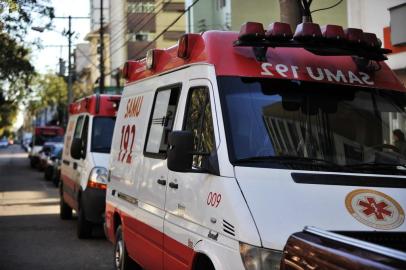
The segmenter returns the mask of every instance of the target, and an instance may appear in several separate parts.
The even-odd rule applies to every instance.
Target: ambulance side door
[[[133,245],[136,252],[132,253],[136,260],[140,262],[145,269],[162,269],[163,255],[162,251],[163,243],[163,222],[165,214],[165,197],[167,186],[167,177],[168,171],[166,159],[167,147],[167,135],[172,129],[176,113],[180,90],[181,89],[179,84],[162,87],[156,90],[147,128],[146,139],[143,154],[142,169],[139,173],[140,181],[137,194],[138,204],[139,210],[137,214],[138,223],[134,228],[138,242]]]
[[[216,181],[216,176],[208,173],[188,172],[182,173],[169,171],[168,180],[168,186],[165,205],[166,213],[164,228],[165,232],[164,243],[164,269],[191,269],[193,261],[193,247],[198,240],[193,235],[204,233],[199,225],[206,210],[206,200],[207,194],[206,190]],[[214,106],[212,90],[212,86],[209,80],[201,79],[190,81],[187,91],[183,91],[181,98],[183,102],[179,104],[179,110],[182,105],[183,113],[182,117],[178,117],[175,125],[174,130],[187,130],[192,132],[194,136],[194,152],[205,153],[204,155],[194,155],[193,162],[193,169],[212,167],[213,171],[218,170],[218,164],[216,152],[215,124],[214,117]]]

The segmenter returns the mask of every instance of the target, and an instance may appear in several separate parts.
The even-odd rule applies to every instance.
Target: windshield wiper
[[[406,170],[406,164],[396,163],[376,163],[370,162],[372,163],[361,163],[344,165],[343,167],[347,168],[360,169],[391,169]]]
[[[257,162],[261,162],[268,161],[282,163],[306,165],[320,165],[324,167],[330,167],[341,168],[341,166],[333,162],[326,160],[321,159],[304,157],[290,156],[253,156],[255,157],[250,157],[236,160],[237,163]]]

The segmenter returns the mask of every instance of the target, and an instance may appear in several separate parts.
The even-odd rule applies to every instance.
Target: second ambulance
[[[381,48],[376,36],[358,29],[344,29],[332,24],[321,29],[316,23],[302,23],[293,34],[287,24],[273,23],[266,31],[260,23],[246,23],[239,33],[210,31],[200,34],[185,34],[178,45],[165,50],[152,49],[142,61],[127,61],[124,72],[128,80],[123,93],[113,136],[106,207],[106,228],[108,237],[115,245],[116,269],[128,269],[134,261],[145,269],[279,269],[283,248],[289,236],[309,225],[396,248],[399,239],[405,239],[406,177],[404,139],[406,90],[383,60],[389,51]]]

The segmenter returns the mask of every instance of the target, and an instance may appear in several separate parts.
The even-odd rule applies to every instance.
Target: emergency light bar
[[[364,33],[361,29],[351,28],[344,29],[340,26],[336,25],[327,25],[320,28],[319,24],[307,22],[299,24],[296,29],[295,33],[292,38],[292,32],[288,24],[277,22],[270,24],[266,32],[261,23],[251,22],[247,22],[241,26],[241,28],[238,39],[234,43],[234,47],[253,47],[258,61],[263,61],[266,57],[267,48],[286,47],[303,48],[317,55],[332,56],[356,56],[370,60],[380,61],[387,60],[386,54],[392,51],[381,47],[381,43],[374,33]]]
[[[190,33],[188,34],[184,34],[179,40],[178,44],[178,48],[177,55],[179,58],[186,59],[190,58],[194,45],[198,42],[199,39],[201,39],[201,35],[199,34]]]
[[[252,22],[248,22],[244,24],[241,27],[239,35],[239,40],[246,41],[262,40],[265,36],[265,32],[262,23]]]
[[[286,41],[292,39],[293,35],[290,25],[286,23],[276,22],[274,22],[268,26],[268,29],[265,34],[265,38],[269,40],[273,40]]]
[[[345,40],[345,35],[344,31],[342,27],[337,25],[326,25],[321,28],[322,36],[327,40],[335,41],[340,40]]]
[[[294,36],[293,35],[294,40],[300,41],[304,41],[314,39],[320,39],[322,36],[320,27],[318,24],[309,22],[306,22],[299,24],[296,29]]]

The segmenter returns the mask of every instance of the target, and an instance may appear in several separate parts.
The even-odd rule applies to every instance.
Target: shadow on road
[[[60,220],[59,215],[59,200],[58,189],[50,182],[44,180],[43,173],[30,168],[27,154],[22,152],[19,146],[12,146],[5,149],[0,149],[0,270],[30,270],[34,269],[49,270],[53,269],[66,270],[74,270],[113,269],[113,246],[105,239],[103,229],[99,226],[94,228],[93,238],[84,240],[77,239],[76,228],[77,224],[75,214],[73,220]]]

